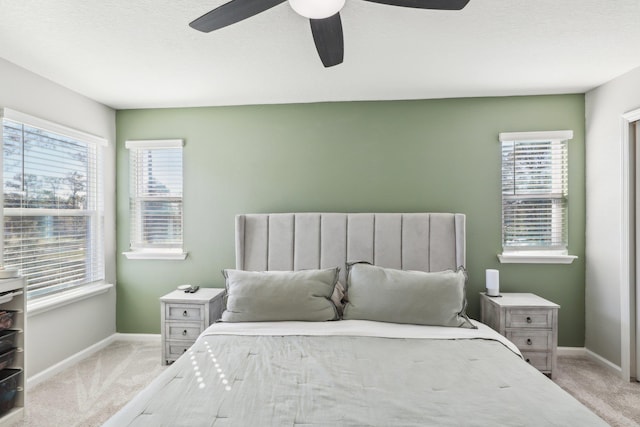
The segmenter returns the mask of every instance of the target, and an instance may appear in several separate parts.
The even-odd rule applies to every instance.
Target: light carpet
[[[29,390],[27,394],[27,415],[25,421],[14,425],[29,427],[87,427],[100,426],[114,413],[123,406],[165,368],[160,363],[160,342],[141,342],[117,341],[74,366]],[[560,356],[558,360],[557,376],[554,381],[614,427],[640,427],[640,383],[623,381],[610,371],[588,358],[580,356]]]
[[[608,369],[589,358],[584,356],[563,356],[558,358],[558,373],[555,382],[611,425],[615,427],[635,427],[640,426],[640,383],[624,381]]]
[[[76,427],[100,427],[108,418],[122,407],[164,369],[160,362],[160,340],[156,342],[144,342],[116,341],[98,352],[50,379],[28,390],[27,396],[25,421],[14,426],[36,427],[63,426]]]

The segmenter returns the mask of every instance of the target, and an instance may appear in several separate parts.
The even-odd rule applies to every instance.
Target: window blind
[[[182,251],[183,237],[183,181],[182,140],[161,140],[157,141],[127,141],[126,146],[130,151],[130,180],[131,250],[165,250]]]
[[[47,122],[33,118],[35,123],[43,127],[37,127],[8,118],[14,116],[18,118],[30,116],[4,111],[2,122],[3,162],[3,266],[18,268],[26,280],[29,299],[104,279],[104,251],[102,175],[100,148],[96,142],[103,139],[86,134],[86,140],[81,140],[85,134],[69,129],[74,138],[47,129]],[[54,124],[56,131],[64,128]]]
[[[568,241],[567,227],[568,185],[568,156],[567,141],[572,135],[563,131],[546,133],[501,134],[502,154],[502,229],[503,249],[507,251],[528,250],[566,250]]]

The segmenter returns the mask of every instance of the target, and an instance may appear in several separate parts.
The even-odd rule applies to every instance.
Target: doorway
[[[637,120],[630,124],[630,143],[635,149],[635,213],[635,228],[636,232],[635,245],[635,285],[630,291],[629,297],[632,302],[633,309],[631,314],[635,317],[635,321],[633,322],[631,346],[631,365],[630,376],[640,382],[640,283],[640,247],[640,208],[640,147],[637,146],[640,141],[640,120]]]
[[[622,212],[623,216],[621,272],[621,363],[622,377],[627,380],[640,380],[640,108],[624,114],[622,118],[622,154],[623,192],[622,196],[623,206]]]

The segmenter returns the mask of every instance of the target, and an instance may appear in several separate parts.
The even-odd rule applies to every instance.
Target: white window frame
[[[182,228],[182,239],[180,248],[144,247],[135,247],[136,236],[130,235],[131,247],[129,251],[123,252],[123,254],[127,259],[136,260],[185,260],[188,254],[184,249],[184,228]],[[184,139],[168,139],[164,140],[129,140],[125,141],[125,147],[130,150],[143,149],[149,150],[174,148],[178,148],[182,149],[184,145]],[[133,177],[139,175],[133,170],[134,164],[129,165],[130,171],[129,175],[130,181],[130,203],[135,203],[138,198],[137,189],[138,187]],[[137,217],[139,212],[132,212],[130,208],[130,224],[135,223],[139,224],[142,219]],[[130,227],[130,233],[134,233],[134,229],[142,229],[139,227]],[[182,210],[182,217],[184,214],[184,210]]]
[[[104,206],[104,171],[102,165],[102,151],[108,144],[107,139],[42,119],[8,108],[0,108],[0,145],[4,141],[2,121],[4,119],[26,126],[39,129],[86,143],[95,154],[97,163],[89,170],[92,177],[89,181],[94,183],[95,187],[90,194],[91,198],[88,210],[72,212],[65,212],[65,216],[70,215],[88,216],[92,218],[92,233],[101,233],[97,240],[101,245],[94,249],[94,254],[99,258],[95,266],[102,269],[102,278],[96,281],[83,283],[64,290],[54,290],[42,293],[35,298],[31,298],[28,303],[29,313],[32,314],[32,306],[39,305],[43,311],[68,303],[76,299],[78,295],[82,296],[105,292],[113,286],[105,282],[105,269],[106,261],[105,257]],[[0,196],[2,207],[0,211],[0,220],[2,227],[0,238],[0,253],[4,259],[4,222],[5,210],[10,215],[22,215],[21,209],[12,208],[4,209],[3,191]],[[55,209],[32,209],[35,215],[45,215],[57,213]],[[3,158],[4,150],[0,150],[0,170],[4,171]],[[96,234],[88,236],[89,240],[93,240]],[[0,182],[4,178],[0,177]],[[51,304],[54,299],[55,303]]]
[[[568,247],[563,248],[545,249],[537,249],[533,250],[529,249],[507,248],[503,248],[503,252],[498,254],[498,258],[501,263],[519,263],[542,264],[570,264],[578,257],[573,255],[568,255]],[[499,134],[499,140],[501,144],[505,142],[518,142],[539,141],[562,142],[566,143],[573,138],[573,131],[569,130],[562,131],[522,132],[505,132]],[[502,202],[501,215],[501,228],[503,234],[504,232],[504,202]],[[568,229],[562,231],[568,235]],[[500,239],[504,242],[504,236]],[[501,180],[501,189],[502,187],[502,178]],[[565,224],[567,227],[568,221]]]

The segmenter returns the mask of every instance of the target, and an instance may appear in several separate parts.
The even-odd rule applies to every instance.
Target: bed
[[[493,425],[526,426],[557,425],[604,426],[608,425],[521,358],[517,348],[494,330],[465,316],[465,215],[444,213],[381,214],[293,213],[237,215],[236,222],[236,268],[224,270],[228,300],[221,320],[205,330],[191,348],[104,425],[109,426],[482,426]],[[339,294],[346,287],[347,298]]]

